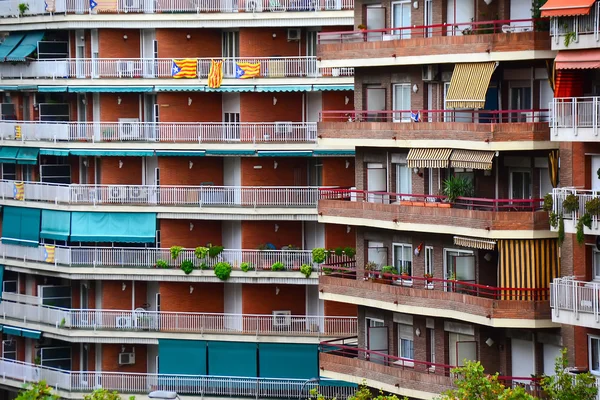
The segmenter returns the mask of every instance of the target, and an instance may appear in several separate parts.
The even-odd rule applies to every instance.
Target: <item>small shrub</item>
[[[392,266],[387,265],[389,266],[383,266],[382,269],[382,273],[387,274],[396,274],[396,269]]]
[[[312,251],[313,262],[318,264],[322,264],[325,261],[326,257],[326,252],[324,248],[314,248]]]
[[[232,270],[232,269],[231,265],[227,262],[220,262],[215,265],[214,270],[215,275],[221,280],[224,281],[228,280],[231,274]]]
[[[222,246],[210,246],[208,249],[208,254],[210,258],[214,258],[218,256],[224,249],[224,247]]]
[[[106,389],[95,389],[91,394],[85,395],[84,396],[84,400],[121,400],[121,397],[117,391],[110,391]],[[136,396],[131,396],[134,397]]]
[[[19,3],[18,7],[19,11],[19,15],[22,16],[29,10],[29,5],[26,3]]]
[[[196,247],[194,251],[196,258],[201,259],[202,259],[206,258],[209,253],[209,248],[205,247]]]
[[[343,255],[344,253],[344,251],[342,247],[338,247],[334,249],[334,254],[339,257]]]
[[[559,247],[563,243],[565,239],[564,220],[562,217],[559,217],[558,226],[558,243]]]
[[[180,254],[183,249],[181,246],[172,246],[170,249],[170,253],[173,260],[176,260]]]
[[[191,273],[193,271],[194,267],[192,261],[188,260],[185,260],[181,262],[180,269],[187,275]]]
[[[591,215],[589,216],[600,216],[600,197],[595,197],[586,202],[585,207],[586,214],[587,213]]]
[[[563,208],[565,212],[573,212],[579,210],[579,202],[578,197],[574,194],[570,193],[572,194],[567,195],[564,201],[563,202]]]
[[[285,269],[285,265],[281,262],[276,262],[272,265],[271,270],[274,271],[284,271]]]
[[[364,267],[365,271],[373,271],[377,268],[377,264],[374,262],[370,261],[366,263]]]
[[[16,400],[58,400],[60,397],[52,392],[52,388],[48,385],[45,380],[41,380],[41,381],[24,386],[23,389],[16,398]],[[35,364],[39,366],[39,362]],[[36,359],[40,359],[37,356]]]
[[[169,268],[167,261],[160,259],[156,261],[156,267],[159,268],[165,269]]]
[[[547,193],[544,197],[543,208],[543,210],[548,212],[552,211],[553,207],[553,200],[552,195],[551,193]]]
[[[240,268],[243,272],[247,272],[253,270],[254,270],[254,265],[253,267],[252,263],[247,262],[243,262],[240,264]]]
[[[63,317],[60,323],[60,328],[64,328],[66,324],[66,319],[64,318]]]
[[[549,222],[552,228],[556,229],[558,225],[558,216],[556,213],[552,212],[551,212],[549,216]]]
[[[351,247],[345,247],[344,250],[344,254],[348,257],[353,259],[356,253],[356,252],[355,248]]]
[[[210,268],[206,263],[202,262],[199,266],[198,268],[201,270],[206,270]]]
[[[322,271],[325,275],[329,275],[333,273],[333,269],[332,268],[324,267],[323,269],[322,267]]]
[[[312,273],[313,270],[311,265],[305,264],[303,264],[300,268],[300,272],[307,278],[309,278]]]

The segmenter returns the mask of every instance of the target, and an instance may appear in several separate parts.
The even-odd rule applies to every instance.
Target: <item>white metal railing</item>
[[[272,265],[278,262],[283,264],[286,271],[298,271],[303,264],[311,265],[316,270],[319,266],[312,263],[312,252],[308,250],[261,250],[225,249],[215,257],[197,258],[194,249],[182,249],[177,258],[173,260],[169,248],[95,247],[54,246],[54,257],[49,258],[44,244],[40,244],[37,248],[0,243],[0,259],[10,259],[28,262],[43,262],[59,266],[97,268],[156,268],[159,260],[166,262],[165,268],[179,268],[183,261],[192,261],[196,268],[205,267],[212,268],[217,263],[222,261],[230,263],[234,270],[239,270],[242,262],[250,263],[255,270],[271,270]]]
[[[347,386],[329,386],[321,382],[321,386],[304,379],[287,379],[240,377],[210,376],[153,374],[149,373],[132,373],[93,371],[86,372],[68,371],[35,365],[18,361],[0,358],[0,378],[13,380],[19,387],[24,383],[44,381],[50,386],[58,390],[77,392],[90,392],[98,388],[117,391],[124,394],[136,393],[145,394],[155,390],[175,391],[179,394],[203,396],[251,397],[260,398],[297,398],[306,399],[311,389],[318,387],[320,393],[329,398],[347,398],[355,392],[355,388]]]
[[[106,58],[82,59],[66,59],[38,60],[27,63],[1,63],[0,68],[0,78],[7,79],[39,78],[62,79],[72,78],[89,79],[114,78],[173,78],[173,59],[154,59],[132,58],[128,59]],[[334,75],[333,69],[329,68],[320,69],[316,56],[299,56],[295,57],[265,57],[224,59],[223,68],[223,78],[237,78],[238,63],[260,63],[258,78],[319,77],[328,74]],[[207,79],[212,59],[208,58],[198,58],[196,62],[196,77],[200,79]],[[352,76],[354,72],[352,68],[336,69],[338,75]]]
[[[559,216],[566,220],[572,220],[575,224],[583,214],[586,213],[586,203],[590,200],[594,198],[600,197],[600,191],[584,190],[577,189],[570,187],[564,188],[554,188],[552,192],[553,202],[553,212]],[[566,198],[571,194],[576,195],[579,203],[578,210],[571,212],[565,211],[563,204]],[[600,228],[600,216],[594,215],[590,215],[592,220],[592,229],[596,229]]]
[[[0,180],[0,199],[15,199],[27,201],[37,201],[70,204],[108,205],[112,204],[176,206],[221,207],[316,207],[319,196],[319,187],[285,187],[275,186],[255,187],[233,186],[163,186],[141,185],[102,185],[58,184],[38,182],[23,182]],[[22,197],[15,188],[23,184],[23,193]]]
[[[27,121],[0,121],[0,139],[5,139],[27,141],[46,141],[131,142],[166,142],[203,143],[207,142],[216,143],[275,143],[288,142],[317,143],[317,122],[287,122],[239,123],[207,122],[188,123],[168,122],[162,123],[140,122],[49,122]]]
[[[6,293],[0,305],[0,314],[4,320],[14,320],[26,323],[34,322],[59,328],[72,329],[140,331],[174,332],[223,334],[235,333],[263,335],[280,334],[318,336],[350,336],[357,334],[357,317],[319,316],[269,315],[210,313],[147,311],[142,309],[130,310],[74,309],[59,308],[42,305],[42,299],[38,297]]]
[[[579,313],[590,314],[594,314],[596,322],[600,323],[600,308],[599,304],[600,298],[600,284],[591,282],[578,281],[568,277],[562,278],[555,278],[551,284],[551,292],[550,304],[554,312],[566,311],[573,312],[577,318]]]
[[[6,0],[0,2],[0,17],[19,17],[19,3],[27,3],[29,7],[24,16],[57,13],[96,13],[100,7],[102,13],[112,12],[119,13],[163,13],[167,12],[188,13],[223,12],[221,13],[248,12],[256,13],[267,12],[320,11],[354,10],[354,0],[248,0],[244,1],[234,0],[206,0],[193,2],[188,0],[111,0],[102,2],[101,6],[91,10],[89,0],[29,0]]]
[[[586,35],[593,34],[595,41],[600,41],[600,2],[596,1],[589,14],[570,17],[555,17],[551,18],[550,29],[550,34],[554,39],[557,44],[567,35],[573,33],[576,35],[572,40],[572,42],[579,42],[579,35]]]
[[[598,136],[599,132],[600,118],[600,97],[581,97],[579,98],[555,98],[551,104],[552,120],[551,127],[554,131],[554,136],[559,134],[558,128],[565,128],[572,129],[575,136],[578,134],[578,129],[583,128],[592,129],[593,136]]]

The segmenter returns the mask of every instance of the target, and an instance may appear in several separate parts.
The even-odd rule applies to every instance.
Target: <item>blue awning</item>
[[[154,90],[153,86],[135,86],[130,86],[69,86],[68,91],[72,93],[124,93],[131,92],[135,93],[146,92],[153,92]]]
[[[11,32],[0,45],[0,62],[5,60],[5,59],[18,45],[23,39],[26,33],[23,32]]]
[[[71,212],[71,241],[78,242],[108,242],[131,243],[154,243],[156,232],[156,213],[129,213],[107,212]]]
[[[259,151],[258,153],[258,157],[311,157],[312,155],[312,151]]]
[[[21,328],[4,325],[3,328],[3,333],[10,335],[17,336],[21,336],[22,332]]]
[[[17,47],[11,51],[11,53],[4,59],[9,62],[20,61],[26,61],[26,58],[38,49],[37,48],[38,42],[42,40],[45,34],[45,31],[32,31],[27,33],[23,40],[19,43]]]
[[[278,85],[276,86],[257,86],[257,92],[301,92],[312,91],[312,85]]]
[[[185,156],[194,157],[205,156],[206,151],[203,150],[193,151],[178,151],[172,150],[174,151],[166,150],[158,150],[155,152],[157,157],[158,156],[176,156],[174,157],[181,156]]]
[[[0,91],[14,91],[18,90],[18,86],[9,86],[1,85],[0,87]],[[1,59],[0,62],[2,61]]]
[[[205,90],[205,86],[204,86],[198,85],[200,86],[155,86],[155,91],[158,92],[204,92]]]
[[[68,156],[69,154],[69,150],[63,149],[47,149],[43,148],[41,149],[40,150],[40,155],[62,156]]]
[[[313,156],[318,156],[316,157],[323,156],[355,156],[355,151],[353,150],[314,150],[313,152]]]
[[[150,157],[154,156],[154,151],[150,150],[131,150],[109,149],[72,149],[68,151],[71,155],[80,156],[120,156],[143,157]]]
[[[42,210],[41,218],[41,226],[40,237],[46,239],[67,241],[70,235],[71,221],[71,213],[66,211],[46,210]]]
[[[38,88],[38,92],[67,92],[67,87],[65,86],[39,86]]]
[[[28,338],[34,339],[36,340],[41,338],[42,332],[40,331],[23,328],[21,328],[21,336]]]
[[[255,155],[255,151],[253,150],[206,150],[206,155],[217,156],[253,156]]]
[[[352,84],[349,84],[345,85],[313,85],[313,90],[316,91],[353,91],[354,89],[354,85]]]
[[[32,247],[38,247],[40,234],[41,213],[41,209],[22,207],[17,207],[3,206],[2,231],[2,243],[9,244]]]
[[[239,85],[241,86],[222,86],[216,89],[211,88],[207,87],[205,89],[206,92],[254,92],[255,90],[255,86],[245,86]]]
[[[0,163],[16,163],[16,159],[19,151],[19,147],[5,147],[7,146],[0,148]]]
[[[39,148],[27,147],[20,148],[16,158],[16,163],[22,165],[36,165],[38,160]]]

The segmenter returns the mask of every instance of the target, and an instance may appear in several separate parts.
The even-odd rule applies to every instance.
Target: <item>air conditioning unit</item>
[[[148,197],[148,192],[147,188],[143,187],[134,186],[129,188],[128,191],[127,199],[134,202],[137,200],[146,200]]]
[[[139,139],[141,136],[141,131],[138,118],[120,118],[118,122],[119,122],[119,139]]]
[[[118,362],[119,365],[130,365],[135,364],[135,353],[119,353]]]
[[[112,202],[120,202],[126,198],[126,188],[119,186],[109,186],[108,189],[108,200]]]
[[[435,80],[436,76],[438,75],[439,69],[437,65],[424,65],[422,68],[422,80],[426,82],[430,82]]]
[[[278,121],[280,122],[275,122],[275,133],[276,137],[280,138],[283,137],[287,137],[292,134],[292,121],[288,122]]]
[[[247,0],[246,3],[246,12],[261,12],[263,11],[262,0]]]
[[[301,38],[301,29],[297,28],[289,28],[287,31],[287,40],[290,41],[299,41]]]
[[[134,62],[132,61],[119,61],[117,64],[117,72],[119,77],[125,76],[126,77],[133,77],[134,71]]]
[[[287,310],[283,311],[273,311],[273,326],[276,327],[289,327],[291,324],[291,311]]]
[[[116,327],[119,328],[131,328],[132,326],[132,321],[131,317],[117,317],[116,320]],[[126,353],[121,353],[124,354],[128,354]]]

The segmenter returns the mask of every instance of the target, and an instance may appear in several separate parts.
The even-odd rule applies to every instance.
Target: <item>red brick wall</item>
[[[157,94],[157,102],[160,106],[160,122],[222,122],[222,106],[221,93],[200,93],[190,92],[188,93],[161,93]],[[191,105],[188,105],[188,98],[192,99]]]
[[[147,349],[145,345],[136,344],[134,345],[130,344],[124,345],[125,349],[125,352],[135,352],[135,364],[131,365],[124,365],[120,366],[118,363],[118,354],[122,352],[122,344],[102,344],[102,370],[106,372],[118,372],[141,373],[147,372]]]
[[[327,224],[325,226],[325,247],[329,249],[334,249],[338,247],[356,247],[356,228],[352,226],[350,232],[347,232],[347,225]]]
[[[241,226],[242,238],[241,243],[243,249],[257,249],[261,244],[271,243],[279,249],[284,246],[291,245],[301,247],[302,243],[302,230],[300,221],[242,221]],[[274,232],[276,223],[279,227],[278,231]]]
[[[160,287],[161,311],[168,312],[191,312],[214,313],[224,313],[224,285],[220,283],[205,283],[165,282],[161,282]],[[190,286],[194,288],[193,293],[190,294]]]
[[[305,315],[305,302],[306,290],[304,285],[283,285],[255,284],[243,284],[242,289],[242,314],[271,314],[276,310],[290,310],[293,315]],[[279,287],[279,294],[276,293]]]
[[[221,245],[222,241],[221,230],[221,221],[203,220],[182,220],[160,219],[161,243],[161,247],[168,248],[175,245],[187,248],[194,248],[198,246],[205,246],[209,243],[216,245]],[[193,223],[193,230],[189,231],[190,223]]]
[[[102,309],[130,310],[132,303],[132,281],[122,281],[103,281],[102,286]],[[141,307],[146,301],[147,293],[146,282],[142,281],[135,281],[135,308]],[[126,286],[124,291],[122,289],[122,285],[124,282]]]
[[[322,158],[323,186],[334,186],[351,187],[355,186],[355,162],[354,157],[325,157]],[[346,167],[346,161],[350,162],[347,169]]]
[[[156,39],[158,43],[158,58],[191,58],[220,57],[222,53],[221,46],[221,34],[220,30],[203,28],[199,29],[178,28],[176,29],[156,29]],[[186,39],[189,33],[191,39]]]
[[[118,122],[119,118],[138,118],[140,117],[139,113],[140,95],[135,93],[121,93],[117,94],[107,93],[100,93],[100,120],[103,122]],[[118,104],[118,98],[121,97],[121,105]]]
[[[101,175],[100,173],[101,184],[128,185],[142,185],[142,157],[102,157],[100,161]],[[122,161],[122,167],[119,169],[119,161]]]
[[[283,92],[279,93],[240,93],[240,120],[243,122],[263,122],[286,121],[297,122],[302,121],[302,93],[292,92],[286,93]],[[277,99],[276,105],[273,105],[273,96]]]
[[[140,58],[141,54],[140,39],[140,31],[136,29],[98,29],[98,49],[100,58]],[[127,36],[127,41],[122,37],[125,35]]]
[[[241,184],[244,186],[292,186],[297,185],[302,186],[307,184],[307,160],[300,158],[271,158],[273,157],[257,158],[248,157],[241,159]],[[300,182],[294,182],[295,170],[299,172]],[[255,169],[254,166],[262,166],[262,169]],[[275,160],[278,165],[276,170],[274,167]]]
[[[204,182],[211,182],[215,185],[219,186],[223,185],[223,159],[216,157],[158,157],[158,165],[160,169],[160,175],[161,185],[186,185],[197,186]],[[192,169],[189,169],[189,161],[193,162]]]
[[[357,317],[357,306],[353,304],[344,303],[332,301],[327,301],[327,299],[324,303],[324,312],[325,316],[344,316]]]
[[[81,370],[81,348],[79,343],[73,343],[71,351],[72,351],[72,363],[71,370],[76,371]],[[95,353],[96,353],[94,344],[87,344],[88,348],[88,361],[86,371],[95,371],[95,360],[96,358]]]
[[[355,109],[354,106],[354,95],[352,91],[323,91],[322,94],[322,110],[325,111],[333,110],[336,111],[343,110],[347,110],[351,111]],[[349,99],[348,104],[345,104],[345,100],[346,96]]]
[[[304,32],[301,36],[301,41],[287,41],[287,28],[264,28],[260,29],[252,28],[240,28],[239,32],[240,48],[240,57],[253,57],[292,56],[296,57],[300,55],[305,55],[306,51],[305,37]],[[275,38],[272,37],[275,33]]]

